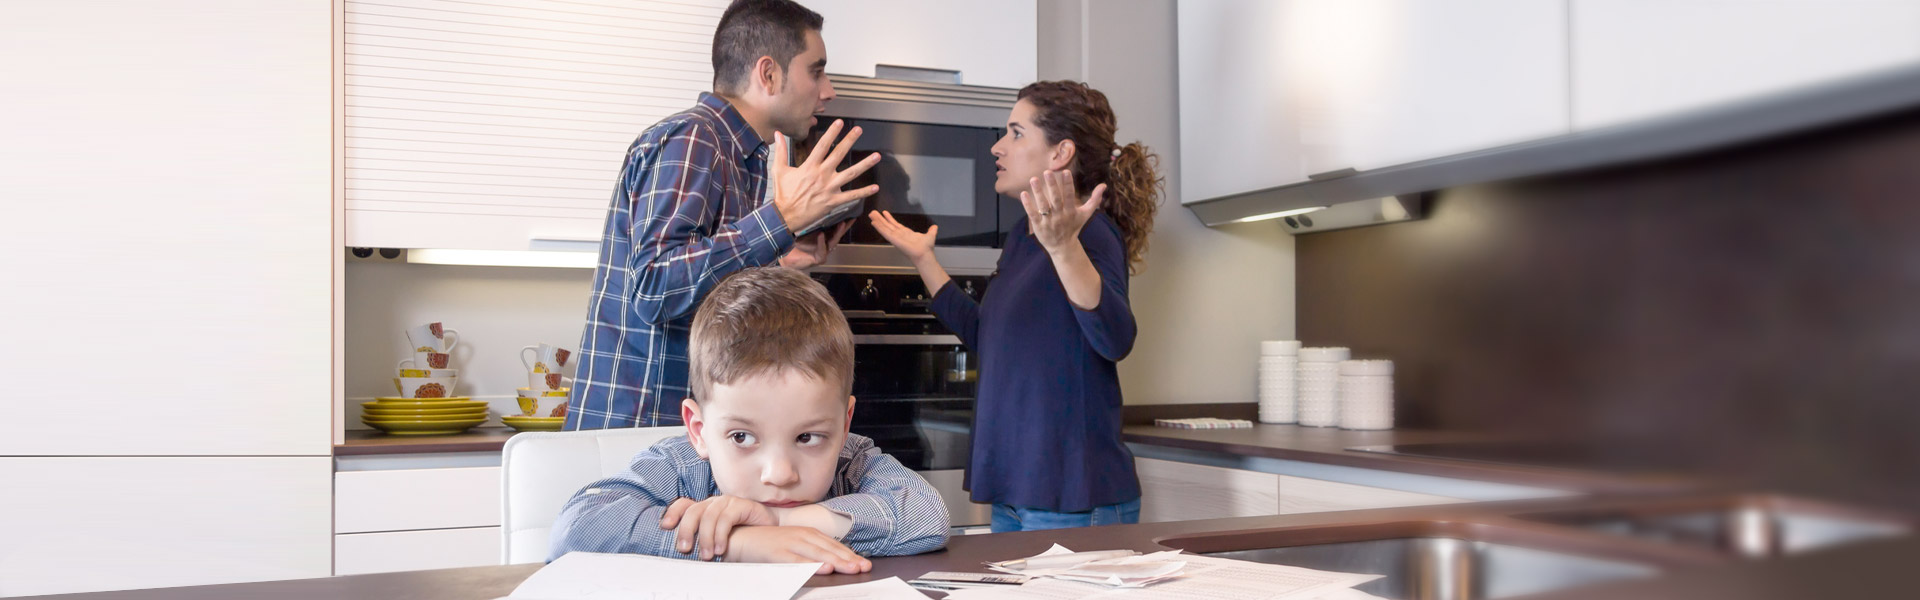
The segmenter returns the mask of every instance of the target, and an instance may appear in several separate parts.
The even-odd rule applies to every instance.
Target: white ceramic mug
[[[547,373],[529,372],[528,377],[528,388],[541,391],[558,390],[566,387],[563,375],[557,372]]]
[[[532,388],[522,388],[517,388],[517,395],[522,398],[544,396],[554,396],[565,397],[569,395],[571,389],[563,388],[556,390],[541,390],[537,391]]]
[[[521,411],[520,416],[533,417],[565,417],[568,396],[549,396],[523,397],[517,398]]]
[[[531,373],[565,373],[572,361],[572,352],[566,349],[543,343],[536,346],[529,346],[521,348],[520,357],[527,369]]]
[[[414,352],[425,352],[450,353],[457,344],[458,337],[457,330],[443,328],[441,323],[435,322],[411,328],[405,332]]]

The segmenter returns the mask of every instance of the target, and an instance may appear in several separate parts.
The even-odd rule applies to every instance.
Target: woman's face
[[[991,153],[996,159],[995,192],[1017,199],[1021,192],[1028,191],[1031,179],[1039,176],[1046,170],[1063,168],[1067,165],[1066,142],[1049,144],[1044,133],[1036,123],[1036,108],[1026,100],[1020,100],[1015,104],[1010,115],[1006,134],[992,147]]]

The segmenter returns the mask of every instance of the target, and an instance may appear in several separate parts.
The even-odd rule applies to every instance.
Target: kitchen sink
[[[1729,495],[1708,497],[1652,500],[1641,499],[1572,509],[1517,514],[1518,519],[1576,527],[1604,533],[1706,549],[1744,559],[1767,559],[1876,539],[1911,535],[1913,524],[1901,517],[1800,499],[1768,495]]]
[[[1663,552],[1671,548],[1524,523],[1504,525],[1448,521],[1405,521],[1387,523],[1226,532],[1177,536],[1156,540],[1162,545],[1204,555],[1332,571],[1379,574],[1386,577],[1355,587],[1360,591],[1395,600],[1470,600],[1512,597],[1598,583],[1652,577],[1667,567],[1714,563],[1704,555],[1687,552]]]

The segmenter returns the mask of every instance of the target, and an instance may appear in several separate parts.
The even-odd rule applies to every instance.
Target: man
[[[844,192],[839,189],[877,162],[877,154],[843,171],[834,171],[860,134],[857,127],[836,145],[841,125],[836,121],[801,164],[788,167],[787,140],[804,138],[834,93],[824,71],[826,61],[821,16],[789,0],[737,0],[723,13],[713,40],[714,92],[701,94],[697,104],[646,129],[630,147],[609,212],[582,342],[582,357],[567,411],[566,430],[680,425],[679,407],[688,394],[687,351],[691,318],[703,297],[726,275],[745,268],[777,264],[803,270],[821,262],[852,222],[796,240],[794,234],[826,216],[834,207],[876,194],[877,186]]]

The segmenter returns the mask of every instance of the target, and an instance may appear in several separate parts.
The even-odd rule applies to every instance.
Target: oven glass
[[[868,119],[845,119],[848,129],[857,124],[864,132],[842,164],[843,169],[878,151],[882,160],[847,186],[847,190],[877,184],[879,192],[867,200],[860,213],[884,209],[908,227],[923,231],[936,223],[940,228],[937,243],[946,246],[998,247],[1001,242],[1000,196],[993,190],[995,167],[990,151],[1002,130],[989,128],[893,122]],[[855,226],[846,242],[861,244],[887,244],[871,226]],[[834,119],[822,117],[810,136],[801,142],[795,154],[805,156]]]

